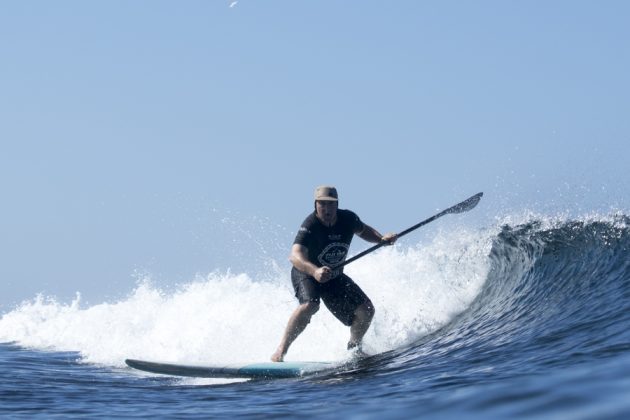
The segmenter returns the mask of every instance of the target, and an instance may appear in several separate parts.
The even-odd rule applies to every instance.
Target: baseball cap
[[[332,186],[328,186],[324,185],[325,186],[320,186],[316,188],[314,193],[314,197],[316,201],[338,201],[338,194],[336,188]]]

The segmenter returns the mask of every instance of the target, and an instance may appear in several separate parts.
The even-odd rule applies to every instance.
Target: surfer
[[[334,316],[345,325],[350,327],[350,337],[347,347],[363,356],[361,345],[363,338],[369,327],[375,312],[374,306],[369,298],[353,280],[343,273],[343,268],[334,268],[345,260],[352,239],[355,234],[368,242],[394,244],[398,234],[390,233],[382,236],[377,230],[362,222],[356,214],[349,210],[338,209],[338,194],[336,188],[331,186],[321,186],[316,188],[314,195],[315,203],[315,211],[304,220],[297,234],[291,249],[290,260],[293,266],[291,273],[292,282],[299,304],[290,317],[278,348],[270,359],[275,362],[282,362],[293,341],[303,332],[313,316],[319,309],[321,299]]]

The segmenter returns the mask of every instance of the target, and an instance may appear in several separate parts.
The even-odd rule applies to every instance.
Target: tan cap
[[[316,188],[314,193],[314,197],[316,201],[338,201],[338,194],[336,188],[332,186],[327,186],[323,185],[325,186],[320,186]]]

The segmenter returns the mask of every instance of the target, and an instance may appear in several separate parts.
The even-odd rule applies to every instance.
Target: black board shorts
[[[351,325],[354,319],[354,314],[357,308],[363,304],[371,301],[368,297],[352,279],[343,273],[335,278],[325,283],[319,283],[312,277],[294,268],[291,273],[292,283],[297,297],[300,304],[311,302],[319,303],[321,298],[326,306],[334,316],[347,326]]]

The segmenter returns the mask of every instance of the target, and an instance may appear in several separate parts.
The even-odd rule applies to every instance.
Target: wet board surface
[[[178,376],[213,378],[295,378],[333,370],[338,364],[327,362],[269,362],[222,365],[175,363],[130,359],[126,359],[125,363],[132,368],[153,373]]]

